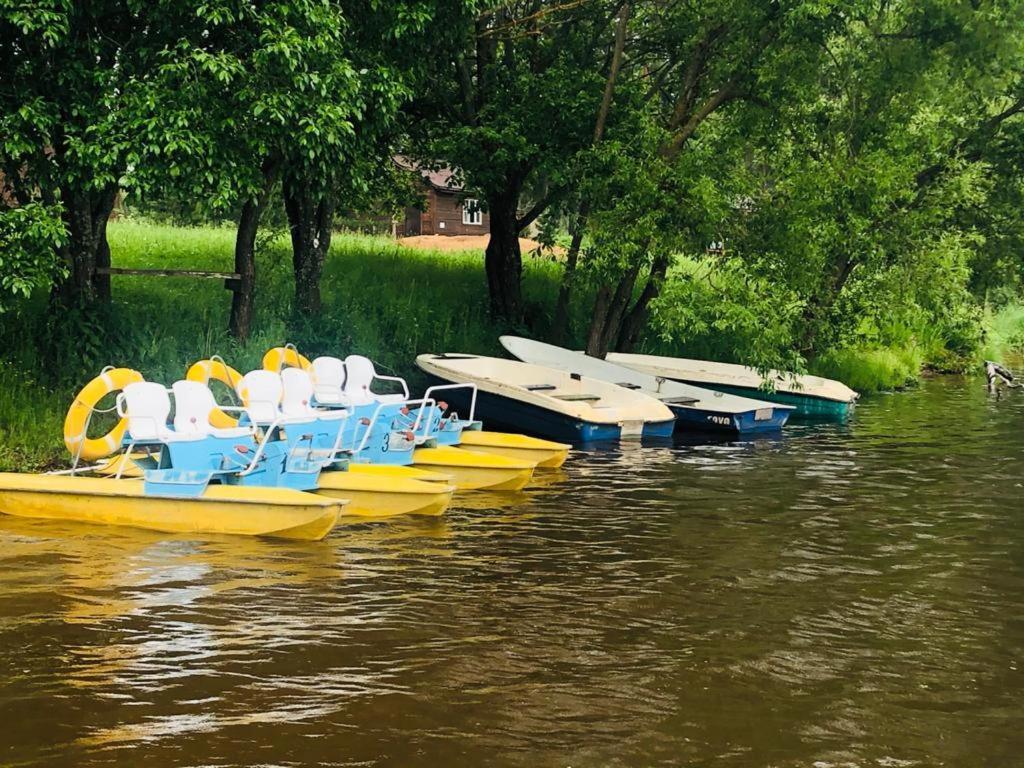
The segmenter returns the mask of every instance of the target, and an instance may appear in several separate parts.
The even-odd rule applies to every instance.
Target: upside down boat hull
[[[787,405],[782,405],[751,397],[742,397],[674,381],[553,345],[524,338],[505,335],[499,340],[511,354],[526,362],[547,366],[582,376],[594,378],[620,387],[642,392],[664,403],[676,417],[676,429],[681,431],[718,432],[744,434],[777,431],[784,427],[793,409]]]
[[[316,493],[323,496],[349,500],[341,515],[377,518],[411,514],[436,516],[444,513],[449,507],[455,487],[451,485],[394,476],[390,477],[340,471],[321,473]]]
[[[475,452],[482,452],[535,463],[538,468],[557,468],[565,463],[571,446],[568,444],[535,438],[520,434],[479,430],[469,430],[462,433],[460,437],[460,447]]]
[[[143,482],[104,478],[0,473],[0,512],[15,516],[133,527],[171,533],[203,533],[260,536],[304,540],[323,539],[336,524],[346,501],[283,488],[262,488],[210,485],[200,498],[181,498],[145,495]]]
[[[766,392],[759,389],[714,383],[710,384],[704,383],[702,386],[722,393],[761,399],[770,402],[793,407],[793,417],[801,419],[827,421],[846,421],[853,413],[855,400],[842,401],[832,400],[807,394],[777,391]]]
[[[417,448],[413,453],[414,467],[449,475],[458,490],[518,491],[525,487],[531,479],[536,465],[532,462],[507,458],[503,456],[468,451],[453,447]]]
[[[610,353],[607,360],[647,375],[705,388],[731,395],[756,398],[794,408],[793,417],[842,421],[850,416],[858,398],[858,393],[841,382],[816,376],[773,371],[764,376],[756,370],[741,365],[683,358],[673,358],[640,354]],[[765,388],[766,378],[771,381],[772,387]]]
[[[677,429],[688,431],[737,434],[744,435],[779,431],[785,426],[791,413],[788,409],[770,408],[743,411],[736,413],[725,413],[682,405],[668,405],[676,416]]]

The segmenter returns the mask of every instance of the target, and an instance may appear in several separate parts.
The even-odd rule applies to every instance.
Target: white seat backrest
[[[202,435],[210,435],[212,428],[210,421],[210,414],[217,406],[215,399],[208,386],[200,382],[185,380],[179,380],[172,385],[172,392],[174,396],[175,406],[174,427],[176,432],[181,434]]]
[[[375,369],[371,360],[363,356],[357,355],[349,355],[345,360],[346,379],[344,389],[345,394],[349,397],[354,404],[363,404],[372,402],[376,399],[370,389],[371,384],[376,375]]]
[[[256,424],[266,425],[276,420],[280,416],[279,406],[282,396],[282,386],[281,379],[278,373],[264,370],[255,370],[244,375],[237,386],[237,391],[245,407],[251,421]]]
[[[318,402],[328,404],[340,404],[345,402],[344,386],[346,375],[343,361],[335,357],[322,356],[315,358],[312,362],[312,371],[314,394]]]
[[[283,388],[283,397],[280,411],[287,417],[296,417],[315,416],[316,412],[311,404],[314,391],[312,379],[307,371],[297,368],[286,368],[281,371],[280,375]]]
[[[165,432],[170,411],[170,399],[164,386],[154,382],[138,382],[127,385],[123,391],[124,407],[128,420],[128,431],[133,440],[159,440]]]

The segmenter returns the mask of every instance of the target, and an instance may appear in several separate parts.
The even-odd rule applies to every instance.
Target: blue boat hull
[[[712,383],[689,381],[679,379],[678,381],[716,391],[786,405],[793,406],[792,417],[799,419],[844,422],[851,416],[854,406],[853,402],[834,401],[811,395],[787,392],[769,392],[756,388],[733,386]]]
[[[646,438],[666,438],[671,437],[677,426],[677,417],[659,422],[645,422],[642,436]]]
[[[752,410],[731,414],[688,406],[669,405],[675,415],[677,429],[685,431],[726,432],[737,434],[754,434],[781,430],[785,426],[792,411],[787,409],[773,408],[771,418],[756,420],[756,411]]]
[[[621,428],[617,425],[583,421],[532,404],[482,391],[477,393],[476,418],[483,420],[487,428],[496,428],[523,433],[561,442],[584,443],[616,441],[621,438]],[[650,422],[644,425],[643,437],[671,437],[675,424],[674,418],[661,422]],[[470,398],[468,391],[452,390],[446,393],[446,400],[465,417],[469,416]],[[449,382],[430,376],[431,381],[444,384]]]

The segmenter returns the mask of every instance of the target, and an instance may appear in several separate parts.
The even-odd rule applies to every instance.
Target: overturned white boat
[[[560,347],[520,337],[502,336],[500,342],[512,355],[525,362],[543,365],[607,382],[631,390],[640,391],[659,400],[671,409],[677,420],[677,428],[714,431],[730,431],[742,434],[778,430],[784,426],[793,407],[714,391],[657,377]]]
[[[555,440],[575,442],[605,441],[632,437],[669,436],[673,430],[675,419],[668,407],[648,395],[599,380],[547,367],[493,357],[458,354],[424,354],[417,357],[417,365],[435,380],[447,383],[470,383],[476,385],[476,394],[472,389],[452,390],[445,396],[467,409],[473,409],[489,423],[496,423]],[[476,402],[459,402],[458,398],[474,397]]]
[[[860,395],[841,382],[816,376],[772,371],[763,377],[756,369],[738,364],[637,354],[609,353],[606,360],[643,373],[669,380],[691,384],[727,393],[753,397],[795,407],[794,416],[819,419],[846,420]]]

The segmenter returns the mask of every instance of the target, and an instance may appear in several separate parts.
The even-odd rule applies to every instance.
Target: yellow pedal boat
[[[362,463],[349,463],[347,471],[351,473],[380,477],[409,479],[432,483],[439,483],[445,485],[452,485],[452,475],[439,472],[434,472],[410,466]]]
[[[346,471],[321,473],[317,491],[320,495],[349,500],[341,516],[384,517],[407,514],[440,515],[448,508],[454,489],[450,476],[406,466],[351,464]],[[142,470],[122,454],[94,467],[94,473],[105,476],[113,476],[120,470],[124,479],[142,477]]]
[[[14,516],[127,526],[172,533],[207,533],[261,536],[305,540],[323,539],[336,524],[346,501],[289,489],[209,485],[201,497],[189,498],[145,495],[143,482],[91,477],[0,473],[0,511]]]
[[[378,475],[347,471],[321,472],[316,493],[323,496],[349,500],[343,511],[342,516],[383,517],[408,514],[427,515],[442,515],[449,506],[456,487],[447,483],[427,482],[406,477]]]
[[[535,463],[538,468],[558,468],[564,464],[572,447],[568,444],[555,442],[519,434],[480,430],[466,430],[460,436],[460,447],[476,452],[482,452]]]
[[[434,448],[417,448],[413,454],[414,467],[449,475],[457,489],[468,490],[518,491],[525,487],[532,477],[536,464],[531,461],[513,459],[502,456],[464,450],[453,447],[438,447]]]

